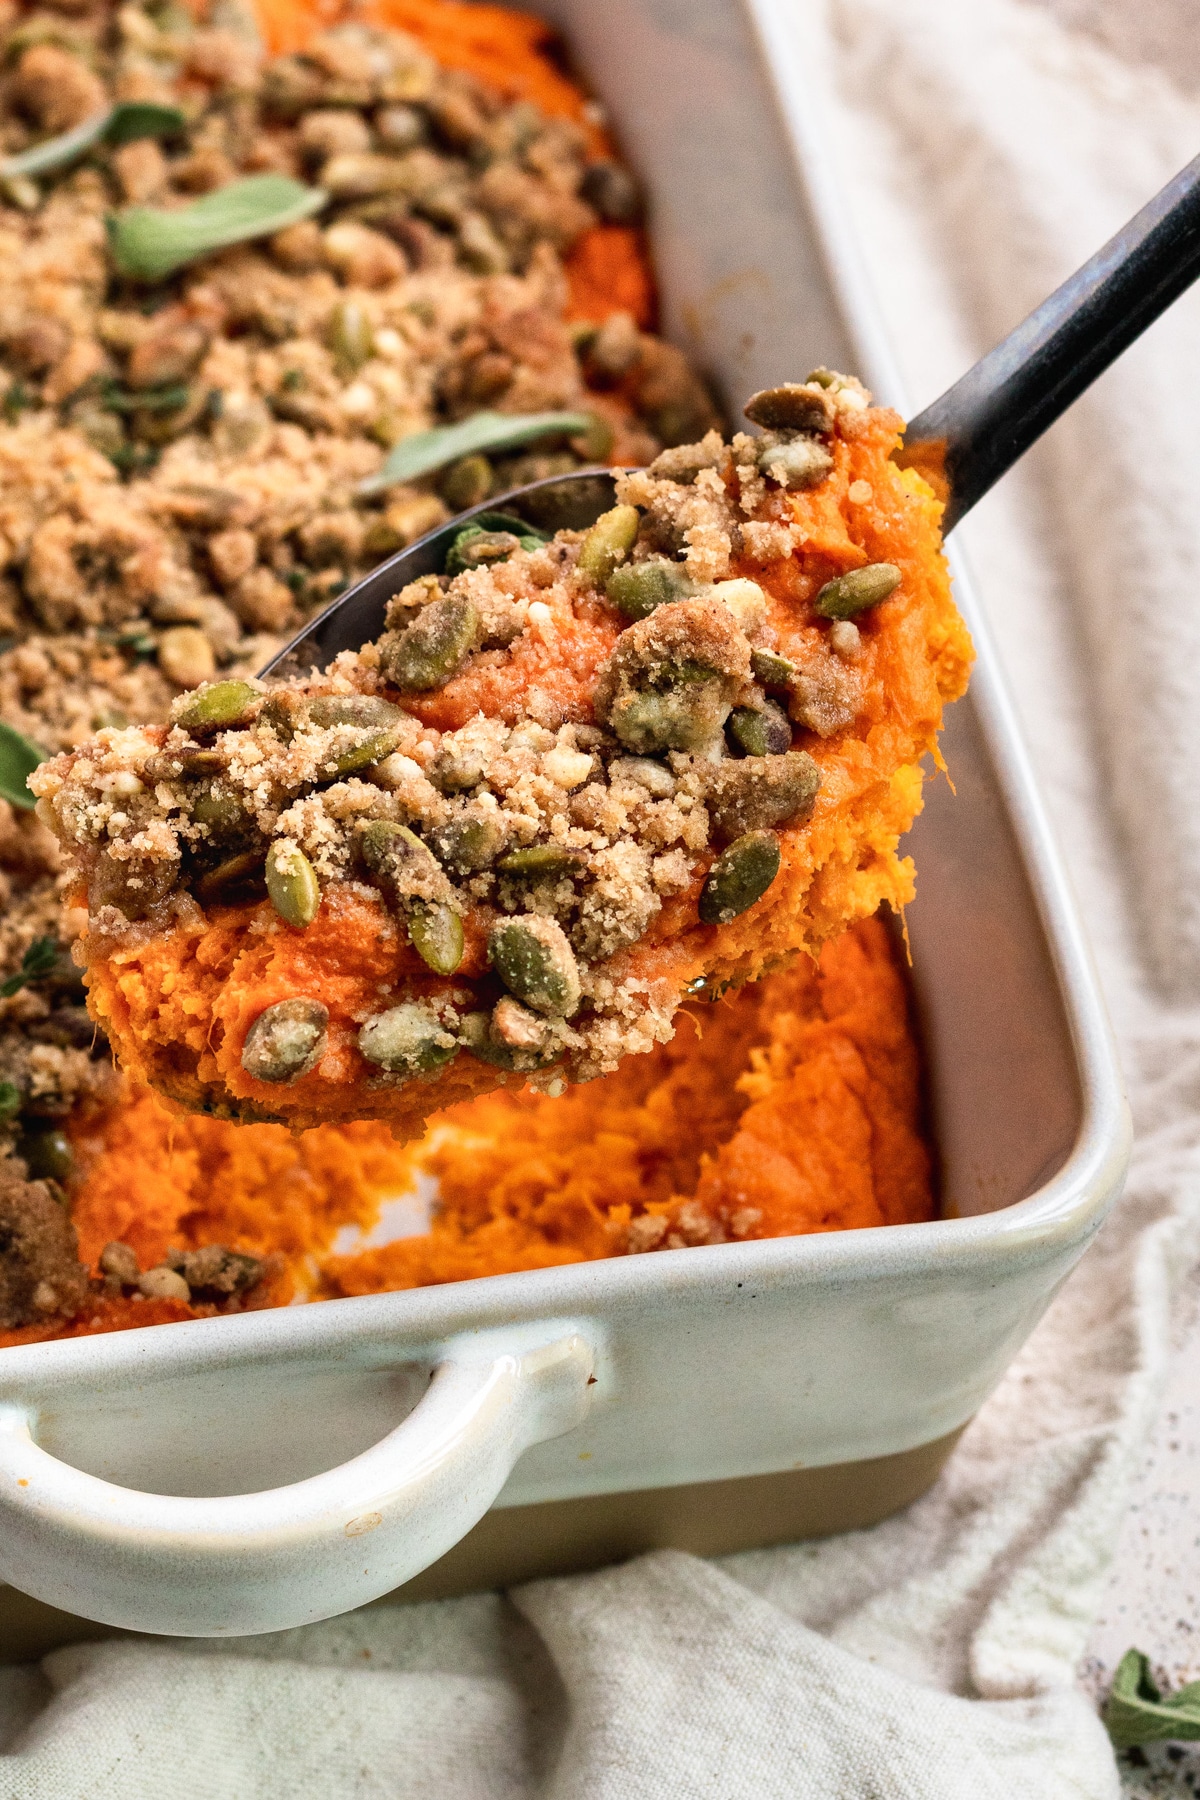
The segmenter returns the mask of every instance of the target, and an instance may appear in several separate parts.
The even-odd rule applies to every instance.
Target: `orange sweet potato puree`
[[[921,806],[920,756],[934,751],[944,703],[964,690],[972,646],[951,598],[939,537],[940,509],[920,477],[889,460],[902,426],[897,414],[877,409],[858,438],[834,442],[835,469],[819,488],[777,497],[804,534],[799,554],[753,573],[767,590],[780,651],[792,657],[816,631],[811,598],[832,576],[873,561],[899,565],[903,586],[874,610],[863,634],[864,702],[852,727],[807,745],[821,770],[821,786],[811,819],[779,830],[782,869],[762,900],[728,924],[710,927],[698,921],[697,898],[706,868],[660,911],[643,938],[612,962],[616,976],[646,983],[670,1005],[697,979],[739,983],[755,978],[801,946],[815,951],[846,924],[874,913],[885,899],[898,909],[912,897],[915,871],[897,844]],[[380,1089],[356,1047],[359,1022],[402,976],[436,986],[377,896],[345,883],[329,883],[316,921],[303,932],[285,924],[268,902],[217,909],[123,941],[88,960],[91,1009],[119,1050],[123,1068],[186,1107],[235,1109],[243,1119],[276,1119],[295,1127],[384,1116],[399,1137],[417,1136],[431,1111],[522,1080],[463,1055],[429,1081]],[[550,685],[568,713],[587,718],[598,669],[617,638],[617,621],[597,604],[592,617],[556,619],[552,650],[530,633],[502,656],[482,656],[439,691],[405,698],[412,713],[439,730],[459,726],[479,710],[519,718],[530,685]],[[264,1008],[302,992],[319,992],[329,1011],[329,1051],[318,1070],[286,1091],[255,1080],[241,1066],[245,1034]],[[465,918],[467,950],[454,981],[483,976],[489,916],[481,909]]]
[[[279,1270],[259,1303],[282,1304],[298,1293],[326,1297],[385,1291],[602,1258],[643,1247],[794,1234],[919,1221],[934,1216],[931,1160],[922,1129],[920,1063],[900,954],[883,922],[865,920],[826,946],[818,964],[806,959],[714,1003],[695,1005],[671,1042],[556,1100],[530,1091],[488,1095],[438,1113],[422,1143],[399,1146],[380,1122],[325,1126],[294,1136],[284,1128],[170,1114],[151,1091],[130,1082],[120,1104],[74,1136],[81,1177],[71,1206],[82,1257],[93,1269],[105,1243],[119,1238],[151,1267],[175,1247],[186,1251],[216,1241],[257,1256],[276,1255]],[[427,1232],[353,1254],[334,1254],[333,1238],[345,1226],[370,1230],[383,1201],[411,1192],[421,1174],[436,1178],[440,1200]],[[180,1302],[102,1301],[69,1332],[116,1329],[191,1316]],[[33,1325],[0,1337],[0,1345],[62,1334]]]

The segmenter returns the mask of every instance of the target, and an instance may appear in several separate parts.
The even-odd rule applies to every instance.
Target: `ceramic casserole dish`
[[[919,898],[907,916],[941,1171],[943,1217],[930,1223],[666,1251],[416,1290],[7,1349],[0,1354],[0,1574],[24,1595],[83,1619],[150,1632],[221,1636],[280,1629],[329,1616],[397,1589],[419,1598],[592,1565],[664,1543],[710,1553],[869,1524],[921,1493],[1098,1228],[1123,1179],[1130,1134],[1110,1034],[1081,932],[979,617],[960,569],[956,591],[981,653],[969,697],[951,710],[943,746],[957,792],[936,780],[908,845],[919,867]],[[894,403],[830,202],[829,172],[817,166],[775,35],[776,6],[725,0],[545,0],[647,185],[667,330],[712,372],[732,415],[746,394],[822,362],[855,370]],[[45,1611],[30,1643],[68,1632]]]

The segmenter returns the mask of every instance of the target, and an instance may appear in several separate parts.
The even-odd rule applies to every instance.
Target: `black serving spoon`
[[[898,460],[925,473],[946,503],[943,530],[949,531],[1072,403],[1200,275],[1200,160],[1199,156],[1009,335],[909,424]],[[585,528],[614,503],[614,471],[587,469],[524,486],[463,513],[381,565],[308,623],[262,673],[283,677],[325,667],[342,649],[356,649],[381,634],[387,601],[418,576],[441,572],[454,537],[477,516],[502,510],[543,532]]]

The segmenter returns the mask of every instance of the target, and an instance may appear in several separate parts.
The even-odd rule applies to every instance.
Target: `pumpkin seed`
[[[581,543],[576,567],[580,574],[599,586],[603,586],[637,541],[640,519],[637,508],[630,505],[620,504],[601,515],[587,532]]]
[[[488,949],[489,959],[507,990],[533,1010],[553,1016],[571,1017],[580,1004],[581,988],[576,957],[561,927],[554,920],[536,915],[527,915],[498,922],[489,936]]]
[[[540,844],[515,849],[500,857],[495,864],[498,870],[508,875],[531,880],[559,876],[579,870],[579,856],[571,850],[554,844]]]
[[[493,1038],[491,1031],[491,1015],[484,1010],[465,1014],[460,1023],[459,1034],[461,1043],[477,1058],[493,1066],[512,1071],[514,1065],[513,1054],[509,1048]]]
[[[203,783],[190,799],[191,815],[196,822],[207,827],[210,842],[228,841],[244,835],[254,824],[253,816],[242,802],[230,791],[214,783]]]
[[[774,703],[768,701],[760,708],[743,707],[734,709],[727,723],[727,731],[734,744],[748,756],[760,757],[780,755],[791,749],[792,727],[787,715]]]
[[[403,691],[428,691],[445,685],[457,671],[474,647],[480,628],[479,616],[471,602],[461,595],[447,595],[426,605],[416,619],[399,634],[386,636],[382,645],[381,668],[385,679]]]
[[[781,860],[779,842],[773,833],[765,830],[746,833],[728,846],[715,861],[701,891],[699,902],[699,916],[703,923],[713,925],[725,924],[746,911],[763,896],[778,874]]]
[[[263,852],[259,849],[236,854],[228,857],[200,877],[196,884],[196,894],[203,904],[232,904],[236,896],[230,891],[251,882],[257,886],[263,871]]]
[[[363,1057],[390,1073],[428,1073],[444,1065],[457,1053],[458,1045],[453,1035],[444,1028],[430,1010],[416,1002],[404,1002],[365,1022],[358,1036],[358,1045]]]
[[[609,784],[625,784],[632,783],[644,789],[652,798],[661,799],[671,797],[675,791],[675,780],[670,771],[659,762],[646,758],[625,757],[615,759],[609,766]]]
[[[321,894],[316,874],[309,860],[297,846],[275,842],[268,852],[266,862],[266,881],[268,894],[276,910],[285,922],[298,929],[305,929],[314,921],[320,906]]]
[[[719,736],[729,710],[719,681],[710,680],[686,684],[663,692],[634,692],[619,699],[611,709],[610,724],[619,741],[638,756],[648,756],[670,750],[697,751],[712,743]]]
[[[491,488],[493,471],[489,459],[480,452],[459,459],[451,465],[442,478],[438,488],[442,497],[454,511],[464,511],[481,503],[487,496]]]
[[[399,739],[398,727],[389,727],[372,733],[358,745],[350,747],[330,758],[330,764],[337,777],[340,778],[380,762],[394,751]]]
[[[794,822],[810,816],[820,785],[820,771],[808,752],[788,750],[784,753],[724,761],[706,768],[704,799],[709,812],[711,831],[715,842],[727,843],[747,833]]]
[[[751,669],[755,679],[767,688],[787,689],[797,674],[797,666],[787,658],[770,651],[753,649],[751,653]]]
[[[445,573],[452,577],[467,570],[505,561],[522,547],[521,538],[516,534],[503,530],[488,530],[475,525],[466,529],[456,537],[446,558]]]
[[[505,831],[498,819],[489,814],[464,813],[451,818],[431,829],[428,835],[428,846],[443,865],[458,874],[474,873],[491,866],[502,851],[505,840]]]
[[[447,795],[463,792],[478,785],[483,780],[485,771],[482,756],[478,751],[455,747],[440,750],[429,767],[428,778],[438,791]]]
[[[823,392],[815,394],[806,385],[787,383],[753,394],[743,408],[744,416],[764,429],[827,433],[832,429],[832,409]]]
[[[776,481],[788,491],[799,491],[815,486],[827,476],[834,463],[829,452],[812,437],[800,437],[790,442],[766,445],[759,453],[758,464],[761,471]]]
[[[208,684],[185,696],[173,715],[174,722],[190,732],[214,732],[235,727],[246,722],[260,698],[258,690],[245,681],[227,679]]]
[[[321,1002],[306,998],[294,998],[279,1002],[265,1009],[255,1020],[246,1036],[241,1056],[241,1066],[252,1079],[273,1084],[291,1083],[310,1073],[320,1061],[327,1044],[328,1010]]]
[[[72,1146],[65,1132],[59,1127],[52,1126],[48,1128],[26,1130],[18,1139],[14,1147],[15,1153],[26,1164],[30,1180],[48,1180],[65,1183],[73,1171],[75,1158]]]
[[[378,696],[370,695],[324,695],[309,699],[305,705],[306,718],[313,724],[323,728],[339,725],[349,725],[379,729],[399,724],[405,715],[400,708]]]
[[[556,1059],[559,1049],[553,1044],[537,1044],[535,1030],[519,1030],[518,1035],[526,1041],[520,1043],[508,1042],[497,1027],[497,1018],[511,1029],[515,1022],[511,1014],[506,1015],[502,1009],[511,1008],[532,1023],[536,1016],[510,998],[498,1002],[492,1013],[478,1012],[467,1014],[460,1023],[460,1040],[479,1060],[506,1071],[531,1072]]]
[[[340,370],[354,374],[369,361],[375,350],[374,336],[370,322],[360,302],[347,299],[338,303],[331,314],[328,331],[328,342]]]
[[[606,597],[627,617],[635,620],[647,617],[658,607],[692,595],[695,586],[682,565],[662,557],[618,567],[612,572],[605,585]]]
[[[408,921],[408,932],[411,943],[424,962],[437,974],[448,976],[454,973],[461,963],[464,952],[464,933],[461,918],[448,904],[414,906]]]
[[[825,584],[815,598],[815,609],[823,617],[835,620],[851,619],[885,599],[899,586],[902,576],[900,569],[891,563],[879,562],[849,571]]]

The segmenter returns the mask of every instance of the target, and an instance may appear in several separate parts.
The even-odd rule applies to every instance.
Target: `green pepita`
[[[633,692],[619,699],[611,708],[610,721],[612,729],[622,744],[639,756],[649,756],[669,750],[698,751],[717,740],[729,711],[720,682],[706,681],[658,692]]]
[[[14,1147],[16,1155],[26,1163],[30,1180],[50,1180],[61,1183],[68,1181],[74,1167],[74,1154],[70,1140],[60,1127],[52,1126],[44,1129],[31,1129],[22,1133]]]
[[[207,827],[210,842],[228,841],[243,836],[254,824],[253,816],[238,797],[217,783],[206,782],[198,788],[190,802],[191,815],[196,822]]]
[[[416,1002],[404,1002],[365,1022],[358,1036],[358,1046],[364,1058],[391,1073],[429,1073],[441,1067],[457,1054],[458,1044],[453,1034],[445,1029],[429,1009]]]
[[[453,676],[474,647],[479,631],[479,618],[475,608],[464,596],[450,594],[425,606],[415,620],[400,633],[386,636],[382,643],[381,668],[386,680],[403,691],[428,691],[443,686]]]
[[[202,875],[196,883],[196,895],[203,905],[228,903],[241,896],[235,891],[251,885],[258,888],[263,876],[264,857],[262,849],[245,851],[229,856]]]
[[[751,653],[751,668],[754,678],[766,688],[787,689],[797,674],[797,666],[787,658],[770,651],[753,649]]]
[[[793,383],[787,383],[753,394],[743,408],[744,414],[751,422],[770,430],[829,433],[832,425],[832,409],[823,392],[813,393],[809,386]]]
[[[227,679],[208,684],[185,696],[173,714],[174,722],[190,732],[213,732],[233,728],[246,722],[259,701],[259,691],[247,682],[235,679]]]
[[[577,567],[578,572],[598,586],[603,586],[637,541],[641,517],[635,506],[621,504],[601,515],[587,532],[580,546]]]
[[[298,929],[306,929],[316,917],[320,906],[321,894],[316,874],[309,860],[297,846],[284,843],[274,843],[268,852],[266,862],[266,881],[268,894],[276,910],[285,922]]]
[[[902,580],[901,569],[890,563],[882,562],[867,565],[847,572],[825,584],[815,598],[815,609],[822,617],[834,620],[847,620],[878,604],[894,592]]]
[[[812,437],[799,437],[787,442],[767,444],[758,454],[759,469],[789,491],[801,491],[817,485],[828,475],[833,466],[833,460],[829,451]]]
[[[359,302],[347,298],[335,306],[330,318],[328,333],[329,346],[340,369],[349,374],[355,373],[370,360],[375,348],[373,330],[365,311]]]
[[[505,874],[529,880],[558,877],[578,870],[579,856],[569,849],[555,844],[538,844],[515,849],[500,857],[496,864],[497,870]]]
[[[338,779],[380,762],[394,751],[399,739],[399,727],[387,727],[371,733],[359,744],[345,749],[328,759]]]
[[[305,713],[309,722],[323,728],[339,725],[350,725],[378,730],[398,725],[405,715],[400,708],[378,696],[357,694],[353,695],[321,695],[308,700],[305,705]]]
[[[784,754],[791,748],[792,726],[785,713],[774,703],[768,701],[761,707],[743,707],[734,709],[727,722],[727,732],[734,745],[748,756],[761,757]]]
[[[446,976],[453,974],[461,964],[464,952],[464,932],[461,918],[448,904],[413,907],[408,920],[408,930],[410,941],[422,959],[435,973]]]
[[[561,927],[554,920],[538,915],[527,915],[502,921],[493,928],[488,943],[489,959],[507,990],[535,1011],[552,1016],[571,1017],[578,1008],[582,994],[576,957]]]
[[[691,596],[695,586],[684,567],[665,558],[656,558],[615,568],[605,585],[606,596],[627,617],[634,620],[644,618],[661,606]]]
[[[456,537],[447,555],[444,572],[451,577],[469,570],[505,561],[522,547],[520,536],[510,531],[470,526]]]
[[[497,817],[486,813],[457,815],[432,828],[428,835],[429,847],[442,865],[457,874],[475,873],[492,865],[501,853],[505,840],[505,830]]]
[[[327,1042],[328,1010],[321,1002],[306,998],[295,998],[283,1001],[265,1009],[255,1020],[246,1036],[241,1056],[241,1066],[252,1079],[272,1084],[290,1083],[310,1073],[322,1058]]]
[[[705,773],[705,803],[708,809],[712,835],[717,843],[729,843],[747,833],[801,821],[811,814],[820,786],[820,770],[808,752],[788,750],[780,754],[748,755],[741,759],[728,759],[709,766]]]
[[[713,925],[725,924],[744,913],[763,896],[779,872],[781,857],[778,839],[770,831],[752,831],[734,840],[715,861],[701,891],[699,902],[699,916],[703,923]]]
[[[490,1065],[511,1072],[516,1068],[517,1056],[515,1051],[496,1037],[492,1030],[491,1015],[483,1010],[465,1015],[461,1021],[459,1034],[461,1043],[478,1059]]]
[[[465,511],[485,500],[492,486],[492,466],[488,458],[479,452],[462,458],[448,467],[439,484],[439,490],[447,505],[457,512]]]

